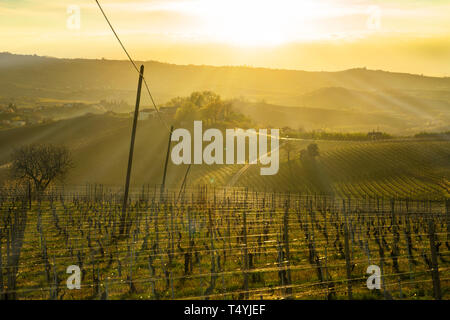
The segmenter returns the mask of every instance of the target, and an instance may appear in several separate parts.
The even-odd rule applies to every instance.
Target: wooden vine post
[[[428,222],[429,239],[431,254],[431,267],[433,286],[434,296],[436,300],[441,300],[442,298],[438,265],[437,252],[436,242],[435,225],[433,220],[429,217]]]
[[[249,279],[248,275],[249,265],[248,255],[247,236],[247,211],[246,213],[247,207],[247,193],[246,193],[244,202],[243,211],[243,230],[244,252],[244,291],[245,291],[244,295],[247,300],[249,295],[248,293]]]
[[[285,249],[286,270],[287,274],[287,281],[286,286],[290,286],[291,284],[291,280],[290,259],[289,238],[289,201],[287,200],[285,204],[285,211],[283,219],[284,220],[283,237]],[[288,295],[292,294],[292,288],[289,287],[285,290]]]
[[[450,245],[449,243],[450,241],[450,199],[446,199],[445,203],[446,209],[446,218],[447,236],[447,245]]]
[[[344,231],[345,249],[346,271],[347,278],[348,296],[349,301],[353,298],[352,293],[351,272],[351,261],[349,243],[349,239],[348,218],[348,213],[350,210],[350,208],[345,208],[345,200],[343,200],[344,202],[344,212],[345,218]],[[349,207],[350,205],[350,199],[349,201]]]

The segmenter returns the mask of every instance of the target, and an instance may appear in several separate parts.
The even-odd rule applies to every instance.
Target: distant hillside
[[[75,167],[68,176],[67,183],[72,184],[97,183],[120,185],[124,184],[129,150],[132,118],[119,118],[111,116],[95,115],[87,115],[80,117],[56,122],[49,124],[0,131],[0,166],[8,163],[10,154],[14,147],[32,143],[50,143],[59,145],[63,144],[70,148],[74,157]],[[167,149],[168,132],[159,122],[155,121],[140,121],[138,126],[135,149],[135,160],[133,164],[133,183],[140,185],[145,183],[154,184],[161,184],[165,152],[160,152]],[[184,168],[171,166],[168,175],[168,183],[176,183],[184,173]],[[6,167],[0,170],[0,175],[4,180],[6,177]]]
[[[247,187],[261,191],[274,190],[281,192],[299,192],[303,194],[333,194],[345,197],[378,197],[382,196],[413,197],[417,199],[443,198],[450,196],[450,141],[422,141],[418,140],[402,141],[392,141],[368,142],[344,142],[316,141],[320,154],[315,161],[299,160],[298,151],[307,147],[312,141],[295,141],[291,153],[291,160],[287,161],[286,150],[282,147],[280,155],[280,170],[276,176],[260,176],[260,165],[249,166],[240,176],[234,186]],[[221,181],[226,183],[231,181],[229,167],[224,167],[211,170],[198,182]]]
[[[11,153],[16,147],[33,143],[44,143],[67,146],[73,155],[75,167],[70,172],[65,182],[69,185],[82,185],[86,183],[94,183],[117,186],[124,185],[129,151],[132,122],[132,118],[123,118],[110,115],[86,115],[80,117],[44,124],[5,130],[0,130],[0,185],[9,178],[8,167]],[[144,183],[152,186],[161,184],[169,134],[167,128],[155,119],[138,122],[134,153],[133,167],[131,185],[141,187]],[[167,186],[180,186],[187,169],[187,165],[177,166],[169,162],[166,182]],[[194,179],[201,177],[215,166],[197,165],[190,170],[188,183],[193,183]],[[239,171],[240,166],[229,166],[229,172]]]
[[[355,69],[338,72],[313,72],[242,67],[183,66],[149,61],[144,63],[146,67],[145,74],[157,103],[161,104],[176,96],[185,96],[194,91],[211,90],[227,98],[240,98],[244,101],[255,102],[262,108],[256,112],[248,112],[260,120],[271,119],[263,122],[281,126],[288,125],[293,127],[304,126],[315,129],[326,128],[349,130],[367,130],[377,126],[403,133],[426,130],[433,131],[449,131],[450,115],[450,79],[363,69]],[[136,73],[127,61],[75,59],[62,59],[0,53],[0,104],[12,101],[28,104],[54,99],[73,101],[124,100],[133,105],[137,81]],[[277,106],[291,106],[303,108],[289,111],[282,109],[281,114],[263,114],[263,110],[269,111],[266,104]],[[142,104],[150,104],[148,97],[144,92]],[[278,121],[284,117],[286,121]]]
[[[429,115],[430,109],[424,109],[424,115],[419,117],[413,112],[394,112],[394,108],[388,108],[382,111],[378,110],[368,101],[348,98],[353,104],[354,108],[348,108],[340,107],[342,102],[344,102],[343,97],[336,97],[335,95],[334,99],[337,103],[328,105],[324,103],[324,107],[289,107],[263,103],[255,103],[236,101],[234,104],[235,109],[249,117],[262,126],[269,127],[276,127],[281,128],[287,126],[294,129],[315,130],[321,129],[330,131],[341,132],[365,132],[377,129],[394,134],[405,135],[411,135],[423,131],[444,131],[448,130],[450,121],[450,108],[447,112],[433,113],[437,116]],[[319,95],[309,96],[304,99],[320,99]],[[319,103],[311,103],[312,106],[322,105]],[[363,107],[367,107],[369,111],[363,111]],[[325,98],[327,89],[323,89]],[[425,119],[431,119],[435,120],[428,122]],[[362,102],[356,105],[355,101]]]
[[[294,141],[291,162],[287,162],[285,147],[281,146],[279,174],[273,176],[259,176],[259,165],[251,166],[236,182],[236,186],[250,186],[257,189],[304,192],[332,192],[357,195],[358,188],[369,188],[373,194],[414,194],[418,196],[439,195],[449,192],[449,170],[450,142],[430,139],[411,139],[374,142],[342,141],[316,141],[320,150],[317,168],[310,168],[299,162],[298,157],[299,151],[313,141],[309,140]],[[18,146],[37,142],[42,143],[63,144],[69,147],[73,155],[75,167],[69,174],[66,181],[67,185],[82,185],[86,183],[95,183],[118,186],[122,186],[124,182],[128,157],[132,119],[106,115],[87,115],[45,124],[0,131],[0,186],[8,177],[8,167],[11,151]],[[157,119],[139,121],[136,140],[132,176],[132,186],[139,187],[146,184],[153,186],[161,183],[168,136],[167,129],[160,124]],[[204,183],[214,186],[227,185],[244,165],[194,165],[188,177],[188,184]],[[167,184],[171,186],[180,186],[187,169],[186,165],[176,166],[169,162]],[[278,107],[281,111],[294,110],[298,108]]]
[[[209,89],[230,97],[237,97],[243,95],[249,98],[265,98],[269,101],[284,104],[297,105],[296,96],[326,87],[338,87],[363,91],[385,91],[389,90],[408,91],[437,91],[450,92],[450,78],[424,77],[426,76],[359,69],[355,69],[339,72],[313,72],[242,67],[183,66],[150,61],[144,63],[146,67],[146,76],[157,98],[162,101],[176,95],[186,95],[195,90]],[[94,99],[107,98],[109,94],[124,96],[132,100],[137,81],[135,72],[127,61],[75,59],[60,59],[35,56],[15,55],[7,53],[0,53],[0,95],[13,95],[21,92],[25,95],[68,96],[82,100],[88,97]]]
[[[402,114],[414,112],[414,109],[430,116],[437,112],[450,110],[450,103],[444,94],[440,99],[414,96],[403,91],[392,89],[382,91],[378,90],[365,91],[353,90],[341,87],[326,87],[306,93],[300,97],[302,105],[313,107],[319,107],[332,109],[349,110],[367,112],[382,112]]]

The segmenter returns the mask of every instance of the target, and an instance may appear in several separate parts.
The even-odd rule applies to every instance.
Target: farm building
[[[154,117],[155,111],[152,109],[144,109],[139,112],[139,115],[138,120],[147,120],[153,117]]]

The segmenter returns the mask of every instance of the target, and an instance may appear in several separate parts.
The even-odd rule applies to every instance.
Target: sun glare
[[[237,45],[258,46],[264,46],[277,45],[303,38],[313,38],[318,36],[315,29],[316,20],[331,14],[330,9],[314,1],[286,0],[230,0],[226,1],[212,0],[199,0],[185,5],[182,10],[195,15],[205,24],[206,35],[215,41],[225,42]]]

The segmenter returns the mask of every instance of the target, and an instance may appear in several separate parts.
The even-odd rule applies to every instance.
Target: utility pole
[[[131,139],[129,155],[125,188],[122,210],[120,229],[120,235],[124,234],[126,228],[127,218],[127,209],[129,189],[133,157],[135,139],[137,124],[139,113],[140,100],[141,96],[141,91],[143,79],[144,69],[144,65],[141,65],[140,69],[140,73],[137,92],[136,103],[134,115],[133,125]]]
[[[182,193],[185,189],[186,187],[186,183],[189,172],[191,168],[191,164],[189,164],[189,165],[186,172],[181,186],[180,189],[177,200],[177,203]]]
[[[163,195],[165,191],[165,185],[167,169],[170,151],[171,144],[171,140],[173,129],[173,124],[170,129],[169,139],[168,143],[168,147],[166,155],[165,164],[164,168],[163,179],[160,192],[160,199],[163,199]]]

